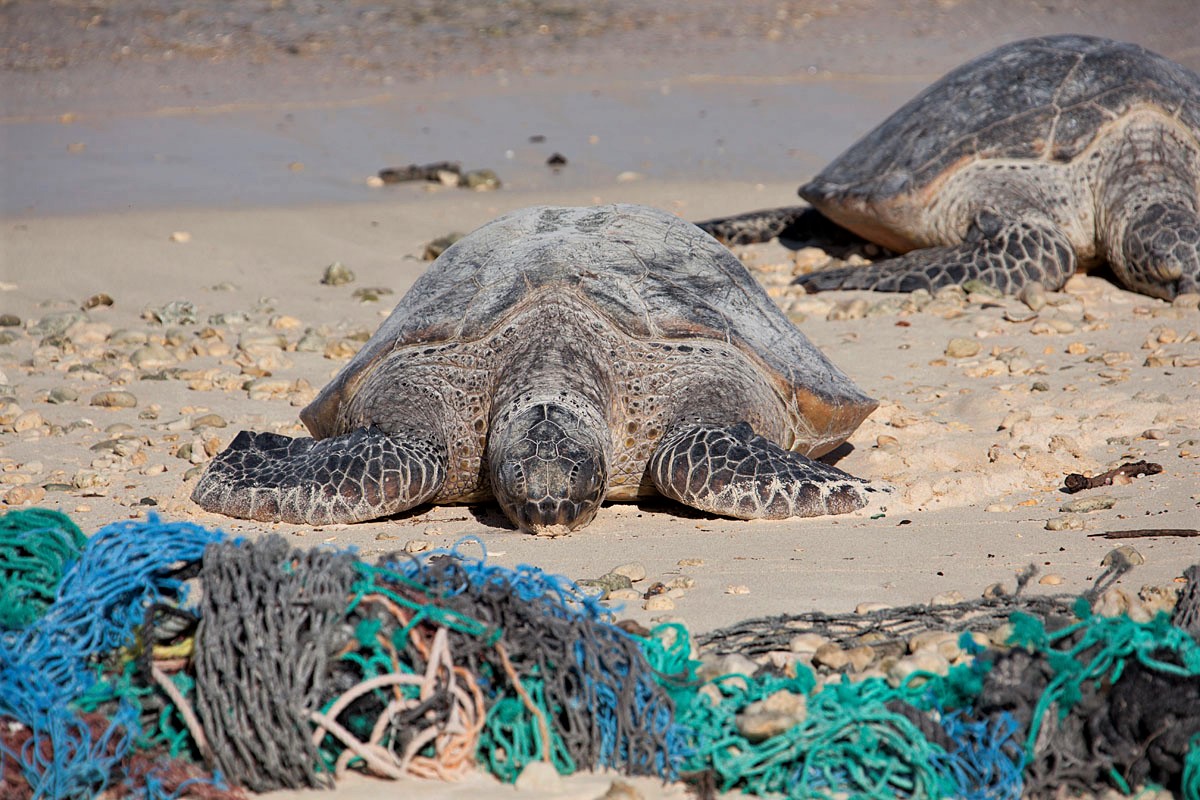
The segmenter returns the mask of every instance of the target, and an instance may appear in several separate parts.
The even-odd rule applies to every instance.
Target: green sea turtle
[[[939,287],[976,279],[1011,293],[1033,280],[1058,289],[1075,270],[1107,262],[1122,285],[1165,300],[1200,288],[1200,75],[1137,45],[1066,34],[1009,43],[949,72],[856,143],[798,192],[822,214],[855,233],[904,255],[862,267],[837,268],[801,276],[796,281],[811,290],[850,288],[897,291]],[[790,225],[797,232],[814,218],[801,207],[754,213],[699,225],[727,242],[768,238]]]
[[[602,501],[658,492],[698,509],[739,518],[780,518],[852,511],[880,488],[813,459],[840,445],[877,405],[787,320],[734,255],[693,225],[650,207],[619,205],[581,208],[532,208],[504,215],[455,243],[421,276],[370,340],[300,415],[314,438],[243,432],[209,465],[192,496],[205,509],[237,517],[318,524],[376,519],[428,502],[465,502],[494,497],[519,529],[558,534],[590,522]]]

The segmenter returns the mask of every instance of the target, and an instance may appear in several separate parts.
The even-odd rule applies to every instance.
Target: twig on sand
[[[1121,466],[1092,477],[1088,477],[1078,473],[1068,474],[1064,480],[1063,491],[1071,494],[1084,490],[1111,485],[1117,476],[1124,476],[1130,478],[1161,473],[1163,469],[1162,465],[1144,460],[1127,464]]]
[[[1149,528],[1145,529],[1118,530],[1099,533],[1089,534],[1088,538],[1121,539],[1155,537],[1200,537],[1200,530],[1192,529]]]

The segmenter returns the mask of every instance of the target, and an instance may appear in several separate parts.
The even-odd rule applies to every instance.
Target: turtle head
[[[1114,271],[1131,288],[1151,296],[1172,300],[1178,294],[1197,291],[1200,286],[1200,214],[1183,205],[1166,202],[1154,202],[1135,217],[1123,236],[1121,252],[1113,260]]]
[[[556,536],[586,524],[592,520],[607,492],[610,437],[607,425],[598,409],[576,397],[561,395],[551,400],[521,403],[503,408],[493,419],[488,447],[488,457],[492,491],[505,513],[520,529],[537,534]]]

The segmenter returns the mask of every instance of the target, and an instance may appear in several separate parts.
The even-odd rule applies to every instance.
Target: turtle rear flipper
[[[1061,287],[1078,266],[1075,251],[1065,232],[1054,224],[1025,217],[1002,217],[986,211],[978,214],[961,244],[917,250],[906,255],[868,265],[830,269],[799,276],[794,282],[810,292],[837,289],[863,289],[888,292],[909,292],[919,289],[934,291],[949,285],[958,285],[970,280],[978,280],[1006,293],[1016,293],[1026,284],[1036,281],[1053,290]]]
[[[448,467],[445,446],[413,435],[393,436],[376,429],[358,429],[348,434],[319,440],[243,431],[211,463],[192,493],[192,499],[206,510],[238,518],[318,525],[364,521],[397,513],[432,499],[443,485]]]
[[[744,519],[766,518],[771,519],[844,513],[860,509],[868,503],[870,494],[882,489],[835,468],[782,448],[764,437],[756,435],[749,424],[744,422],[729,426],[701,424],[679,426],[666,433],[649,461],[650,474],[659,492],[682,503],[708,512]]]

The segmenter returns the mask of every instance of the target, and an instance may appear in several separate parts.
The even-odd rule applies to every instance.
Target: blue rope
[[[96,657],[135,645],[135,633],[150,606],[165,599],[182,600],[183,583],[172,575],[177,563],[199,561],[207,544],[223,540],[224,535],[187,522],[163,523],[152,513],[144,520],[109,524],[91,537],[81,556],[64,576],[53,605],[27,628],[0,635],[0,716],[12,717],[35,732],[19,754],[0,749],[0,768],[7,769],[10,761],[19,765],[36,798],[93,798],[107,787],[114,767],[128,754],[140,729],[137,707],[127,701],[120,703],[105,732],[98,737],[69,706],[97,683]],[[44,748],[53,754],[49,760],[41,754]]]

